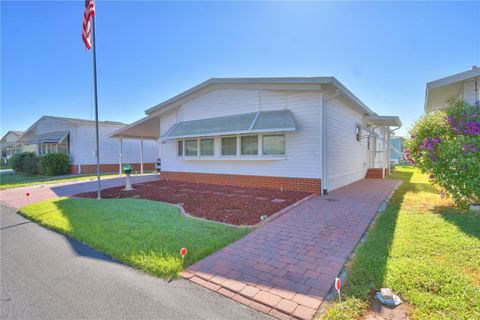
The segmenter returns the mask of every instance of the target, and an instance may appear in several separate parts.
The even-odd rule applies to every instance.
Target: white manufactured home
[[[473,66],[471,70],[470,70],[426,83],[425,100],[425,111],[429,112],[441,109],[445,107],[451,98],[463,100],[472,105],[476,104],[480,106],[480,68]]]
[[[115,132],[114,137],[148,137],[160,140],[161,176],[166,179],[230,185],[277,188],[306,191],[316,193],[327,192],[366,177],[369,168],[372,176],[383,177],[388,173],[389,159],[390,130],[402,126],[397,116],[380,116],[376,114],[333,77],[306,78],[212,78],[146,111],[148,116]]]
[[[43,116],[25,131],[16,142],[17,148],[23,152],[34,152],[39,155],[50,153],[64,153],[70,155],[71,165],[71,172],[76,174],[96,172],[96,147],[95,122],[91,120],[78,119],[50,116]],[[99,134],[100,164],[101,172],[121,172],[121,163],[131,163],[136,171],[143,172],[143,170],[154,170],[155,163],[158,155],[158,144],[151,139],[144,139],[140,137],[121,141],[110,137],[112,133],[126,126],[124,123],[108,121],[99,121]]]

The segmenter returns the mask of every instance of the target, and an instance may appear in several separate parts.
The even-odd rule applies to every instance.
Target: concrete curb
[[[302,204],[310,199],[315,196],[313,194],[303,198],[287,207],[284,208],[270,216],[268,218],[253,225],[235,225],[231,224],[207,219],[203,218],[197,217],[186,212],[182,206],[178,204],[173,204],[165,202],[161,202],[177,207],[179,209],[183,216],[190,218],[196,219],[202,221],[215,223],[231,227],[240,228],[245,228],[254,229],[262,226],[274,220],[288,212],[294,208]]]

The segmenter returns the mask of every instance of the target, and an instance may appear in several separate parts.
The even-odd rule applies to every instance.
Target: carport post
[[[143,146],[143,137],[141,137],[140,144],[140,150],[141,148],[140,157],[140,172],[143,176],[144,170],[144,163]]]
[[[119,140],[119,175],[122,175],[122,161],[123,145],[123,140],[121,137]]]
[[[382,151],[382,179],[385,179],[385,173],[386,165],[385,167],[386,153],[386,145],[385,141],[386,137],[385,132],[386,127],[384,127],[383,129],[382,138],[383,136],[382,142],[383,146]]]

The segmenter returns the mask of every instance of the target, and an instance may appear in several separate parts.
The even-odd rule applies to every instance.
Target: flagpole
[[[97,81],[96,58],[96,46],[95,23],[95,15],[92,18],[92,23],[93,57],[93,68],[94,90],[95,117],[96,142],[96,162],[97,184],[97,199],[101,199],[101,191],[100,172],[99,149],[99,136],[98,113],[98,106],[97,85]]]

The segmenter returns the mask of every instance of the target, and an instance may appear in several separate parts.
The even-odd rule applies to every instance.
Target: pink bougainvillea
[[[423,172],[428,173],[431,181],[439,187],[441,196],[449,196],[460,206],[466,207],[471,203],[478,203],[480,198],[480,108],[461,101],[451,101],[448,107],[444,110],[426,114],[416,122],[410,132],[411,136],[406,141],[405,159],[411,163],[418,166]]]

